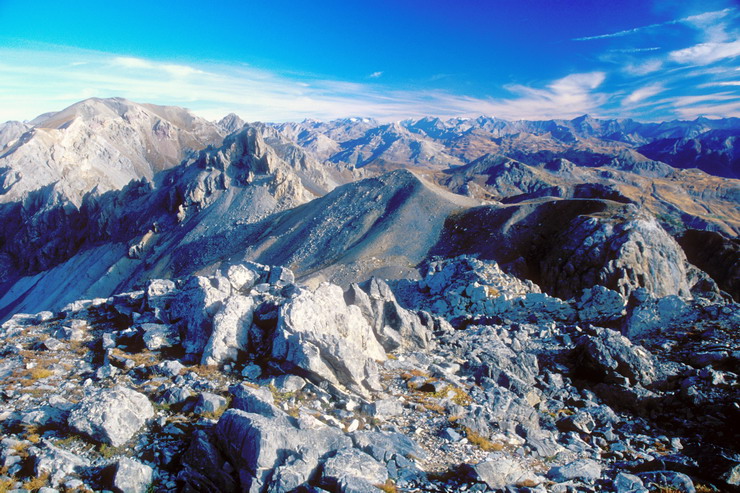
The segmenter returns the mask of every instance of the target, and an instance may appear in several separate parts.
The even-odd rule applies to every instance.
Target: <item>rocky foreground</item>
[[[2,326],[0,416],[0,491],[246,491],[257,492],[492,491],[525,492],[611,491],[620,493],[738,491],[740,483],[739,305],[722,299],[686,301],[675,295],[657,299],[638,288],[628,298],[598,285],[566,301],[543,294],[535,284],[506,275],[496,263],[464,256],[426,264],[423,279],[386,282],[376,279],[346,289],[325,282],[312,291],[296,284],[291,270],[252,263],[232,265],[215,276],[150,281],[144,290],[72,303],[58,313],[16,315]]]

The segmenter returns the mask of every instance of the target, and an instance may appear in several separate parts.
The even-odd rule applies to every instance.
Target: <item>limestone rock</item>
[[[342,385],[365,395],[373,385],[371,379],[376,378],[377,371],[375,361],[385,361],[386,354],[369,325],[362,316],[359,308],[353,305],[346,305],[342,288],[326,283],[319,286],[314,292],[304,291],[281,307],[278,324],[272,344],[271,357],[288,371],[300,371],[315,379]]]
[[[112,487],[115,491],[123,493],[145,493],[148,491],[153,479],[153,470],[150,466],[143,464],[137,460],[124,457],[118,461]]]
[[[69,476],[76,476],[85,473],[92,465],[88,460],[55,446],[48,442],[44,441],[35,453],[35,471],[38,476],[44,473],[49,473],[51,484],[57,486]]]
[[[68,425],[76,431],[90,437],[91,439],[117,447],[122,446],[131,439],[154,413],[152,406],[146,396],[133,390],[121,386],[110,389],[102,389],[86,397],[72,410],[68,419]]]
[[[233,398],[231,403],[232,407],[246,412],[271,417],[276,417],[284,414],[275,406],[273,394],[266,388],[262,387],[254,387],[245,383],[233,386],[229,389]]]
[[[255,306],[254,299],[237,294],[227,298],[223,305],[213,318],[213,331],[203,351],[201,365],[220,365],[227,362],[236,360],[239,352],[248,350],[249,331]]]
[[[402,351],[431,349],[433,345],[431,334],[429,330],[421,321],[418,315],[405,309],[399,305],[390,287],[382,280],[372,277],[367,287],[372,315],[371,323],[373,330],[385,351],[404,350]],[[358,297],[359,302],[365,302],[362,298]]]
[[[193,409],[193,413],[201,415],[209,413],[213,414],[223,409],[227,406],[228,402],[224,397],[208,392],[203,392],[198,396]]]
[[[645,485],[649,488],[670,488],[683,493],[696,493],[696,489],[693,482],[690,477],[683,473],[672,471],[654,471],[650,472],[639,473],[638,475]]]
[[[580,289],[596,285],[602,285],[627,297],[637,288],[644,288],[657,297],[670,295],[691,296],[687,278],[686,257],[680,246],[659,224],[655,218],[633,206],[627,206],[623,212],[610,217],[598,217],[590,215],[579,216],[570,223],[569,228],[553,240],[552,249],[540,262],[542,273],[542,286],[550,292],[557,292],[559,296],[570,297],[577,295]]]
[[[145,323],[141,324],[141,328],[144,332],[143,336],[143,340],[147,348],[151,351],[155,351],[164,348],[170,348],[180,343],[179,333],[173,328],[164,324]]]
[[[508,485],[516,484],[530,475],[525,467],[518,461],[501,453],[494,453],[489,455],[486,461],[475,464],[472,468],[476,480],[483,482],[490,488],[496,490],[504,488]]]
[[[587,321],[594,324],[602,324],[616,321],[626,314],[626,299],[620,294],[603,286],[598,285],[589,289],[585,289],[576,303],[576,307],[579,319],[583,321]]]
[[[237,264],[229,267],[225,275],[228,279],[234,291],[239,292],[248,292],[256,283],[260,279],[260,274],[255,270],[251,269],[245,265],[241,264]]]
[[[217,444],[231,462],[237,468],[242,488],[263,488],[272,470],[286,463],[289,457],[298,454],[312,463],[314,471],[318,465],[318,458],[331,451],[351,447],[351,442],[341,431],[327,427],[299,429],[286,417],[266,417],[232,408],[223,414],[216,426],[215,433]]]
[[[578,348],[583,369],[597,379],[613,379],[619,375],[627,378],[637,384],[648,385],[655,381],[658,375],[657,362],[651,354],[641,346],[634,345],[625,337],[615,331],[607,329],[594,328],[591,335],[584,335],[578,343]]]
[[[414,456],[423,459],[427,456],[424,450],[408,437],[400,433],[369,431],[355,431],[351,436],[356,448],[360,449],[373,457],[378,461],[384,463],[389,461],[397,455],[405,457]]]
[[[371,456],[357,449],[348,448],[340,450],[326,461],[323,468],[321,483],[326,487],[343,491],[356,491],[361,487],[372,487],[379,484],[384,484],[388,478],[388,472],[385,466],[377,461]]]
[[[209,340],[213,329],[212,322],[213,316],[219,311],[224,301],[231,293],[231,286],[227,278],[209,278],[198,276],[193,276],[187,279],[176,297],[172,302],[170,310],[170,317],[175,321],[179,321],[184,326],[185,336],[183,343],[183,347],[188,354],[201,355]]]
[[[580,459],[561,466],[557,466],[550,469],[548,477],[554,481],[561,482],[577,479],[589,481],[597,480],[601,477],[602,467],[598,462],[590,459]]]

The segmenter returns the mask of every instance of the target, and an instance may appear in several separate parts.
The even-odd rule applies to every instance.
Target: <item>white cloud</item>
[[[645,75],[659,71],[663,66],[663,62],[658,59],[651,59],[636,63],[629,63],[625,65],[622,69],[624,72],[630,75],[640,76]]]
[[[131,57],[122,57],[118,56],[111,59],[111,64],[129,69],[140,70],[156,70],[165,72],[174,77],[186,77],[191,75],[205,73],[190,66],[165,63],[163,64],[139,58]]]
[[[634,91],[629,95],[622,100],[622,105],[631,105],[640,102],[661,92],[664,91],[664,87],[660,83],[656,83],[638,89]]]
[[[715,86],[726,87],[731,87],[736,86],[740,87],[740,81],[718,81],[720,82],[707,83],[702,85],[701,87],[711,87]]]
[[[383,72],[381,71],[377,71],[372,73],[369,75],[369,78],[380,78],[383,74]]]
[[[728,8],[723,10],[707,12],[678,19],[670,20],[665,22],[652,24],[619,31],[615,32],[592,36],[573,38],[572,41],[586,41],[627,36],[633,34],[658,28],[682,23],[691,25],[697,28],[704,30],[716,36],[722,36],[722,29],[718,23],[722,19],[735,13],[735,9]],[[713,39],[713,41],[718,41],[721,39]]]
[[[658,23],[634,28],[606,34],[591,36],[575,38],[571,39],[574,41],[588,41],[592,40],[605,39],[625,36],[646,30],[652,29],[666,25],[673,24],[679,21],[670,21],[663,23]]]
[[[676,109],[676,113],[683,119],[694,119],[701,116],[711,118],[740,117],[740,99],[733,102],[700,105],[696,105],[684,107],[680,107]]]
[[[243,65],[208,64],[195,67],[146,59],[79,50],[21,50],[0,47],[0,119],[30,119],[41,113],[60,109],[88,97],[124,97],[135,101],[183,106],[213,120],[233,111],[248,120],[279,121],[308,118],[329,119],[354,115],[369,116],[385,121],[425,115],[452,116],[474,116],[486,114],[512,119],[566,118],[597,112],[607,96],[596,91],[606,78],[603,72],[572,74],[538,87],[517,85],[506,88],[513,94],[508,99],[477,98],[440,91],[400,91],[381,85],[284,75]],[[72,61],[85,63],[72,66]]]
[[[724,59],[740,56],[740,40],[726,43],[714,43],[716,42],[701,43],[688,48],[674,51],[669,54],[669,58],[677,63],[697,65],[706,65]]]

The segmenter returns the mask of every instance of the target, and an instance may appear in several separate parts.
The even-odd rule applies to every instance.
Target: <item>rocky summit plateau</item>
[[[364,118],[292,123],[246,123],[234,114],[212,123],[185,110],[117,99],[90,99],[28,122],[6,122],[0,130],[0,491],[227,492],[537,492],[740,492],[740,119],[648,123],[580,117],[572,120],[506,121],[491,117],[407,120],[388,124]]]

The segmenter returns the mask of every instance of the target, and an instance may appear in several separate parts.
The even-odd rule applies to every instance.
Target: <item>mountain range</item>
[[[598,120],[585,116],[569,121],[507,121],[491,118],[441,120],[433,117],[386,124],[363,118],[278,124],[246,123],[234,114],[210,123],[181,108],[154,106],[116,98],[87,100],[26,123],[8,122],[2,125],[0,217],[4,226],[0,239],[3,291],[0,307],[5,318],[18,310],[55,309],[78,297],[98,297],[133,288],[150,277],[178,276],[213,270],[225,263],[244,259],[291,266],[300,277],[350,283],[382,271],[392,278],[404,275],[429,256],[455,216],[478,205],[512,216],[513,227],[531,231],[525,242],[544,235],[525,211],[567,203],[572,218],[591,213],[595,201],[606,211],[630,206],[657,219],[663,229],[679,239],[688,230],[717,232],[723,248],[736,249],[740,222],[736,148],[740,119],[644,124],[628,120]],[[725,255],[723,268],[707,265],[717,259],[695,260],[701,268],[715,272],[716,282],[737,296],[730,284],[739,266]],[[567,228],[568,217],[552,217],[558,228]],[[532,266],[523,270],[536,282],[543,282]],[[83,279],[72,279],[79,270],[86,273]],[[682,169],[697,164],[705,169]],[[474,248],[466,253],[482,254]]]
[[[740,323],[740,186],[737,151],[740,119],[648,123],[580,117],[572,120],[522,121],[423,118],[384,124],[367,118],[282,123],[246,122],[233,113],[213,123],[182,109],[114,99],[88,99],[28,122],[8,122],[0,126],[0,491],[239,492],[510,491],[520,493],[563,491],[740,491],[739,410],[740,354],[736,329]]]

